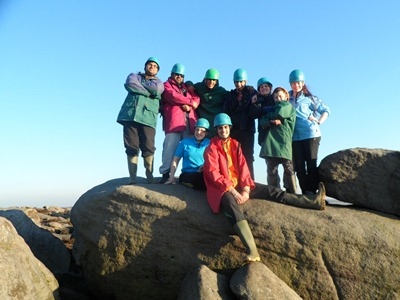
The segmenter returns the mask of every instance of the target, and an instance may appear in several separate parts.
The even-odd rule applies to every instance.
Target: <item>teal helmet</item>
[[[171,72],[172,73],[179,74],[183,76],[185,75],[185,67],[184,65],[180,63],[177,63],[172,67]]]
[[[246,70],[245,70],[241,68],[238,69],[234,72],[233,79],[234,82],[247,80],[247,74]]]
[[[145,65],[146,66],[149,62],[153,62],[157,64],[158,66],[158,70],[160,70],[160,65],[158,59],[155,57],[149,57],[146,62]]]
[[[208,69],[205,74],[204,78],[206,79],[219,80],[220,76],[220,74],[218,70],[217,69],[211,68],[212,69]]]
[[[203,118],[199,118],[195,124],[195,128],[197,127],[201,127],[206,129],[207,131],[209,128],[209,123],[207,119]]]
[[[296,69],[292,71],[289,76],[289,81],[290,83],[295,82],[305,81],[305,76],[303,71],[298,69]]]
[[[259,89],[259,87],[263,84],[268,84],[271,89],[272,89],[272,85],[273,86],[271,82],[265,77],[263,77],[259,79],[257,83],[257,89]]]
[[[226,114],[224,113],[220,113],[216,115],[214,119],[214,127],[220,126],[223,125],[228,125],[232,126],[231,118]]]

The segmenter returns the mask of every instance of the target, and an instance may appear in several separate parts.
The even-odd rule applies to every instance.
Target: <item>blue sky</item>
[[[398,35],[400,28],[400,2],[394,0],[384,1],[255,1],[166,1],[88,1],[0,0],[0,182],[0,207],[57,205],[72,206],[81,195],[91,188],[108,180],[128,176],[122,137],[122,128],[115,120],[126,94],[123,85],[128,73],[142,71],[145,60],[150,56],[157,56],[160,62],[159,76],[163,82],[168,78],[172,65],[179,62],[186,66],[186,80],[201,81],[207,68],[217,68],[221,74],[220,84],[227,89],[234,88],[232,77],[236,68],[245,68],[249,75],[248,84],[255,85],[260,77],[267,76],[274,85],[289,88],[288,77],[291,70],[298,68],[304,70],[309,89],[331,107],[331,117],[323,124],[319,160],[339,150],[357,147],[379,148],[399,150],[400,104],[397,98],[400,74],[400,45]],[[158,175],[164,134],[158,125],[156,137],[155,175]],[[266,183],[265,164],[255,147],[256,181]],[[139,176],[144,176],[144,168],[140,165]]]

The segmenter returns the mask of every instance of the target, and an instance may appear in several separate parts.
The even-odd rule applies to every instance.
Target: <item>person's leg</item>
[[[284,170],[284,179],[285,177],[287,181],[286,190],[287,192],[295,194],[297,189],[296,183],[296,179],[294,174],[294,170],[292,162],[292,160],[286,159],[281,159]]]
[[[250,131],[245,131],[236,129],[236,130],[231,131],[231,137],[235,139],[241,144],[241,148],[247,164],[252,178],[254,181],[254,168],[253,164],[254,160],[254,133]]]
[[[142,156],[144,160],[144,164],[146,177],[148,183],[157,183],[153,176],[154,155],[155,149],[154,143],[155,139],[155,129],[149,126],[141,125],[139,129],[140,133],[140,147],[142,151]]]
[[[206,187],[203,176],[203,172],[185,172],[180,174],[179,179],[179,183],[195,189],[198,190],[206,190]]]
[[[250,228],[247,221],[244,216],[239,206],[234,198],[231,194],[227,192],[223,195],[221,203],[223,209],[229,221],[234,227],[243,244],[244,244],[248,252],[245,258],[245,262],[260,261],[260,257]]]
[[[321,181],[318,188],[319,189],[317,194],[307,196],[288,193],[278,188],[272,186],[264,185],[259,183],[255,183],[255,188],[251,191],[250,196],[253,199],[262,199],[274,201],[292,205],[298,207],[315,209],[320,210],[325,210],[325,187]]]
[[[306,140],[304,146],[305,152],[305,156],[307,171],[307,191],[312,193],[316,193],[318,186],[319,180],[319,176],[317,164],[318,153],[321,137],[317,137],[319,138],[314,138]]]
[[[139,138],[138,134],[137,129],[134,125],[134,123],[124,125],[123,130],[124,143],[125,151],[127,155],[127,159],[129,175],[130,179],[128,184],[136,184],[137,169],[139,149]]]
[[[161,180],[160,183],[163,183],[167,181],[169,177],[169,173],[172,160],[176,149],[181,139],[181,133],[179,132],[175,132],[173,133],[169,133],[165,134],[164,143],[163,141],[162,158],[162,164],[159,168],[159,172],[163,175]]]
[[[273,186],[280,188],[280,179],[278,173],[279,160],[278,159],[273,157],[270,157],[266,159],[267,163],[267,184]]]
[[[303,194],[305,194],[307,190],[308,186],[307,185],[307,174],[305,164],[306,159],[305,156],[303,145],[304,141],[295,141],[292,143],[293,153],[293,158],[295,171],[297,175],[298,181],[299,179],[299,184]]]

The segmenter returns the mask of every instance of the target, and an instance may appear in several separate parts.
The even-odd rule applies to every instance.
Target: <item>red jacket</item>
[[[206,149],[204,153],[205,162],[204,165],[204,170],[203,174],[207,189],[207,200],[213,213],[217,213],[220,211],[221,199],[223,195],[229,187],[233,186],[233,184],[229,177],[226,153],[223,148],[221,138],[215,137],[211,139],[210,144]],[[238,185],[235,187],[240,193],[243,187],[248,186],[252,189],[256,186],[251,178],[249,170],[244,157],[239,143],[234,139],[230,138],[231,142],[232,156],[232,162],[238,174]]]
[[[200,99],[195,93],[191,93],[187,90],[187,86],[183,83],[179,86],[177,84],[171,77],[164,84],[164,91],[162,95],[162,105],[163,125],[163,129],[166,133],[179,132],[185,131],[186,127],[186,112],[183,111],[181,107],[186,104],[192,108],[188,114],[189,120],[190,129],[193,134],[195,124],[197,120],[197,116],[192,106],[195,101],[198,105],[200,103]]]

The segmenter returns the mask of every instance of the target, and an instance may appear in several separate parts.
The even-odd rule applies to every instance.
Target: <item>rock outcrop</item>
[[[328,195],[339,200],[393,215],[400,216],[400,152],[382,149],[354,148],[337,152],[327,156],[322,160],[319,166],[319,170],[321,181],[323,181]]]
[[[244,247],[222,214],[215,215],[211,213],[205,199],[205,194],[180,185],[169,185],[150,184],[126,185],[127,178],[112,180],[93,188],[80,197],[72,209],[71,214],[75,239],[73,253],[76,261],[83,269],[85,281],[92,293],[100,299],[129,299],[133,295],[138,299],[177,299],[183,279],[189,274],[203,265],[217,273],[232,279],[236,270],[241,269]],[[399,299],[400,287],[398,276],[392,276],[400,273],[400,220],[395,216],[355,207],[328,206],[325,211],[307,210],[269,201],[253,199],[242,207],[251,227],[264,264],[291,289],[304,299]],[[248,281],[239,289],[243,290],[254,283],[252,276],[247,276]],[[261,288],[269,289],[266,282]]]
[[[58,286],[58,282],[54,276],[34,255],[23,239],[19,236],[11,222],[0,216],[0,283],[0,298],[3,300],[12,300],[16,299],[33,300],[41,299],[45,300],[49,299],[59,299]]]

